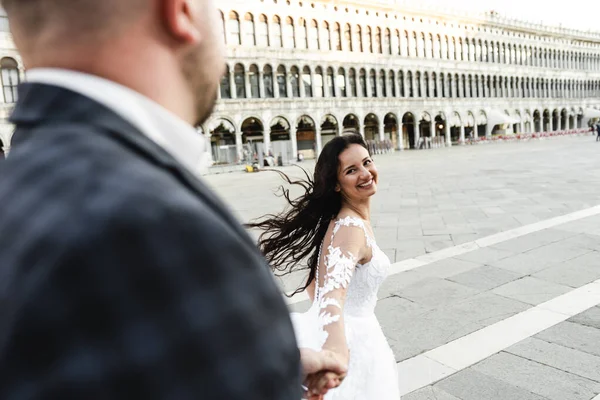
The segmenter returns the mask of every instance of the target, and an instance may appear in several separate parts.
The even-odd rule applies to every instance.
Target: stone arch
[[[380,121],[378,116],[374,113],[368,113],[364,119],[364,136],[366,141],[380,141],[379,135]]]
[[[359,117],[355,114],[352,113],[345,116],[342,125],[342,134],[361,134],[360,125],[360,121]]]
[[[281,164],[286,164],[290,163],[296,159],[296,154],[294,154],[294,145],[291,133],[291,125],[288,119],[282,116],[277,116],[272,119],[269,125],[270,133],[270,148],[273,155],[279,159],[280,157]]]
[[[220,117],[215,119],[208,124],[208,130],[211,135],[210,139],[212,156],[215,164],[233,164],[237,162],[237,150],[236,137],[237,137],[235,124],[228,117]]]
[[[544,109],[542,116],[542,130],[545,132],[547,132],[551,130],[551,115],[549,110],[548,109]]]
[[[417,141],[415,137],[418,131],[416,128],[416,122],[415,114],[411,112],[406,112],[402,118],[403,133],[404,142],[408,148],[412,149],[416,148]]]
[[[252,162],[258,161],[259,154],[264,150],[264,143],[265,139],[264,124],[260,118],[254,116],[251,116],[244,118],[239,130],[241,133],[241,143],[240,141],[241,149],[241,154],[239,154],[240,160],[251,163]]]
[[[303,155],[304,159],[312,159],[316,158],[317,152],[317,127],[313,118],[307,115],[302,115],[296,120],[297,145],[298,153]]]
[[[476,119],[474,113],[470,110],[468,110],[465,119],[465,138],[468,139],[475,139],[479,137],[478,129],[477,128]]]
[[[558,109],[554,109],[552,112],[552,117],[551,115],[552,121],[552,125],[553,131],[556,131],[560,129],[560,114]]]
[[[396,149],[399,148],[399,131],[398,118],[395,114],[390,112],[385,115],[383,123],[384,123],[384,137],[386,141],[390,144],[392,148]]]
[[[542,126],[543,128],[542,121],[542,115],[540,111],[536,109],[535,109],[533,113],[533,131],[537,133],[542,131]]]
[[[476,118],[477,128],[477,132],[478,136],[483,137],[487,137],[488,135],[488,119],[487,114],[484,110],[480,110],[477,115]]]
[[[564,130],[568,129],[568,121],[569,117],[568,116],[568,112],[566,108],[563,108],[560,113],[560,129],[562,130]]]
[[[320,132],[321,144],[321,148],[327,144],[327,143],[340,134],[339,123],[337,118],[332,114],[327,114],[321,119]],[[318,152],[320,153],[320,148],[318,148]]]

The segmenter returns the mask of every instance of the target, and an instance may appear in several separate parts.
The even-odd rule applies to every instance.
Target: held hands
[[[345,363],[339,359],[336,353],[326,350],[318,352],[308,349],[300,349],[302,366],[304,375],[304,384],[306,389],[305,398],[309,400],[321,400],[328,391],[339,386],[345,377],[347,372],[347,367]]]

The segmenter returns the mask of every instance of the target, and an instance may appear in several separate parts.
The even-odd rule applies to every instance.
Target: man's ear
[[[194,0],[161,0],[161,13],[164,25],[167,31],[175,40],[190,44],[196,43],[201,40],[201,35],[200,31],[194,21],[198,16],[197,6]]]

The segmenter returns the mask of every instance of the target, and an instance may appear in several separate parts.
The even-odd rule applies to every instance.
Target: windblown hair
[[[284,173],[277,171],[289,185],[301,187],[305,193],[293,200],[290,196],[290,190],[280,186],[281,194],[286,200],[290,207],[285,211],[279,214],[268,214],[251,223],[245,225],[250,228],[256,228],[263,231],[258,240],[259,247],[277,276],[282,276],[298,270],[309,268],[309,273],[306,283],[292,294],[304,291],[314,281],[319,259],[319,250],[329,226],[331,220],[337,216],[342,206],[342,195],[335,190],[338,182],[339,155],[352,144],[357,144],[367,149],[366,143],[360,135],[352,134],[334,138],[324,146],[316,165],[313,178],[304,170],[307,179],[294,180]],[[307,267],[301,264],[306,259]]]

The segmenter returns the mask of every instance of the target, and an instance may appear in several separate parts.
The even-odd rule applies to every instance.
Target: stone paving
[[[600,148],[590,136],[547,141],[475,146],[377,156],[376,161],[380,171],[380,190],[374,201],[372,216],[376,239],[393,261],[398,262],[466,243],[491,235],[600,205],[600,168],[597,168]],[[441,349],[457,339],[468,340],[475,333],[553,300],[563,298],[587,285],[600,289],[600,214],[543,229],[518,237],[391,275],[381,289],[377,313],[400,366],[434,349]],[[404,391],[403,400],[525,400],[529,399],[586,400],[596,399],[600,390],[600,299],[592,296],[593,306],[523,339],[480,361],[451,373],[414,391]],[[272,194],[280,181],[276,174],[263,172],[256,174],[237,173],[204,177],[218,191],[242,221],[282,209],[284,203]],[[418,382],[428,371],[410,371],[402,379]],[[298,276],[284,280],[284,286],[290,288],[302,278]],[[297,169],[285,168],[286,172],[299,176]],[[293,305],[292,310],[307,307],[304,303]],[[491,344],[501,338],[489,337]]]

